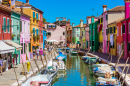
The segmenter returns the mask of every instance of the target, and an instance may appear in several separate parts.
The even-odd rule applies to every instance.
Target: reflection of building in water
[[[67,59],[67,64],[66,65],[67,69],[71,69],[73,64],[73,58],[70,58],[68,54]]]

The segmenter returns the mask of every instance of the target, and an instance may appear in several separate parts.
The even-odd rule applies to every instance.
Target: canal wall
[[[100,58],[102,63],[106,64],[110,64],[110,65],[115,67],[115,63],[110,63],[110,62],[109,58],[107,62],[107,59],[106,59],[99,57]],[[123,81],[124,79],[125,73],[121,74],[122,72],[122,70],[118,65],[117,68],[119,76],[123,77],[122,78]],[[126,76],[125,83],[126,86],[130,86],[130,77],[128,76]],[[86,55],[86,52],[82,51],[78,51],[78,54],[82,56]],[[91,53],[89,54],[91,54],[95,56],[95,54]],[[98,56],[98,55],[97,54],[97,56]]]

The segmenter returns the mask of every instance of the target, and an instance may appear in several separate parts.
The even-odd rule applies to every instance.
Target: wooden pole
[[[125,82],[126,76],[130,67],[130,63],[125,74],[125,76],[123,80],[122,86],[123,86],[124,82]]]
[[[23,62],[23,58],[21,56],[22,60],[22,64],[24,72],[24,74],[26,78],[27,81],[27,75],[25,69],[24,63]]]
[[[46,62],[46,66],[47,64],[46,54],[44,52],[44,57]]]
[[[41,59],[43,66],[44,69],[44,64],[43,59],[41,54]]]
[[[126,69],[126,65],[129,60],[129,57],[128,57],[125,64],[125,67],[124,67],[122,72],[119,78],[119,82],[123,74],[125,69]]]
[[[34,59],[34,61],[38,69],[38,71],[40,71],[39,67],[36,61],[36,59]]]
[[[13,64],[12,63],[15,74],[18,85],[19,86],[20,86],[18,80],[15,68]]]

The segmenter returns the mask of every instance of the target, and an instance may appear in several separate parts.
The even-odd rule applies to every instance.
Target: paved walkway
[[[0,77],[0,86],[17,86],[17,83],[15,73],[13,68],[12,68],[7,71],[2,73],[4,74],[1,76]],[[16,68],[17,77],[19,81],[19,83],[20,83],[26,79],[27,78],[23,75],[20,75],[20,74],[22,71],[22,64],[16,65],[16,66],[15,70]],[[31,60],[31,64],[35,73],[39,70],[38,69],[34,61],[35,60]],[[40,59],[35,61],[37,62],[37,63],[40,69],[44,68],[43,67],[42,61]],[[27,76],[28,78],[32,76],[33,73],[30,66],[30,74]],[[47,60],[48,62],[51,57],[52,57],[50,53],[48,57],[47,56]],[[46,62],[44,58],[43,63],[44,61],[44,65],[46,65]],[[55,58],[54,56],[53,58]]]

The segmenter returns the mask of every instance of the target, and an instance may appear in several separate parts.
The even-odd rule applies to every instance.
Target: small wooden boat
[[[121,86],[121,84],[117,78],[115,77],[110,78],[98,77],[96,82],[96,86]]]
[[[21,85],[22,86],[51,86],[52,80],[52,78],[47,74],[43,75],[39,75],[32,77],[26,81],[26,82]]]
[[[94,74],[95,75],[99,77],[104,77],[106,73],[108,73],[109,72],[111,76],[114,75],[115,71],[115,69],[113,67],[109,66],[104,66],[100,67],[94,68],[93,72]]]
[[[100,63],[101,61],[99,58],[95,57],[88,57],[85,62],[85,63],[90,64],[96,64],[97,62]]]
[[[69,53],[72,55],[77,55],[78,54],[77,51],[75,51],[71,48]]]
[[[105,66],[110,66],[107,64],[93,64],[92,67],[95,68]]]

